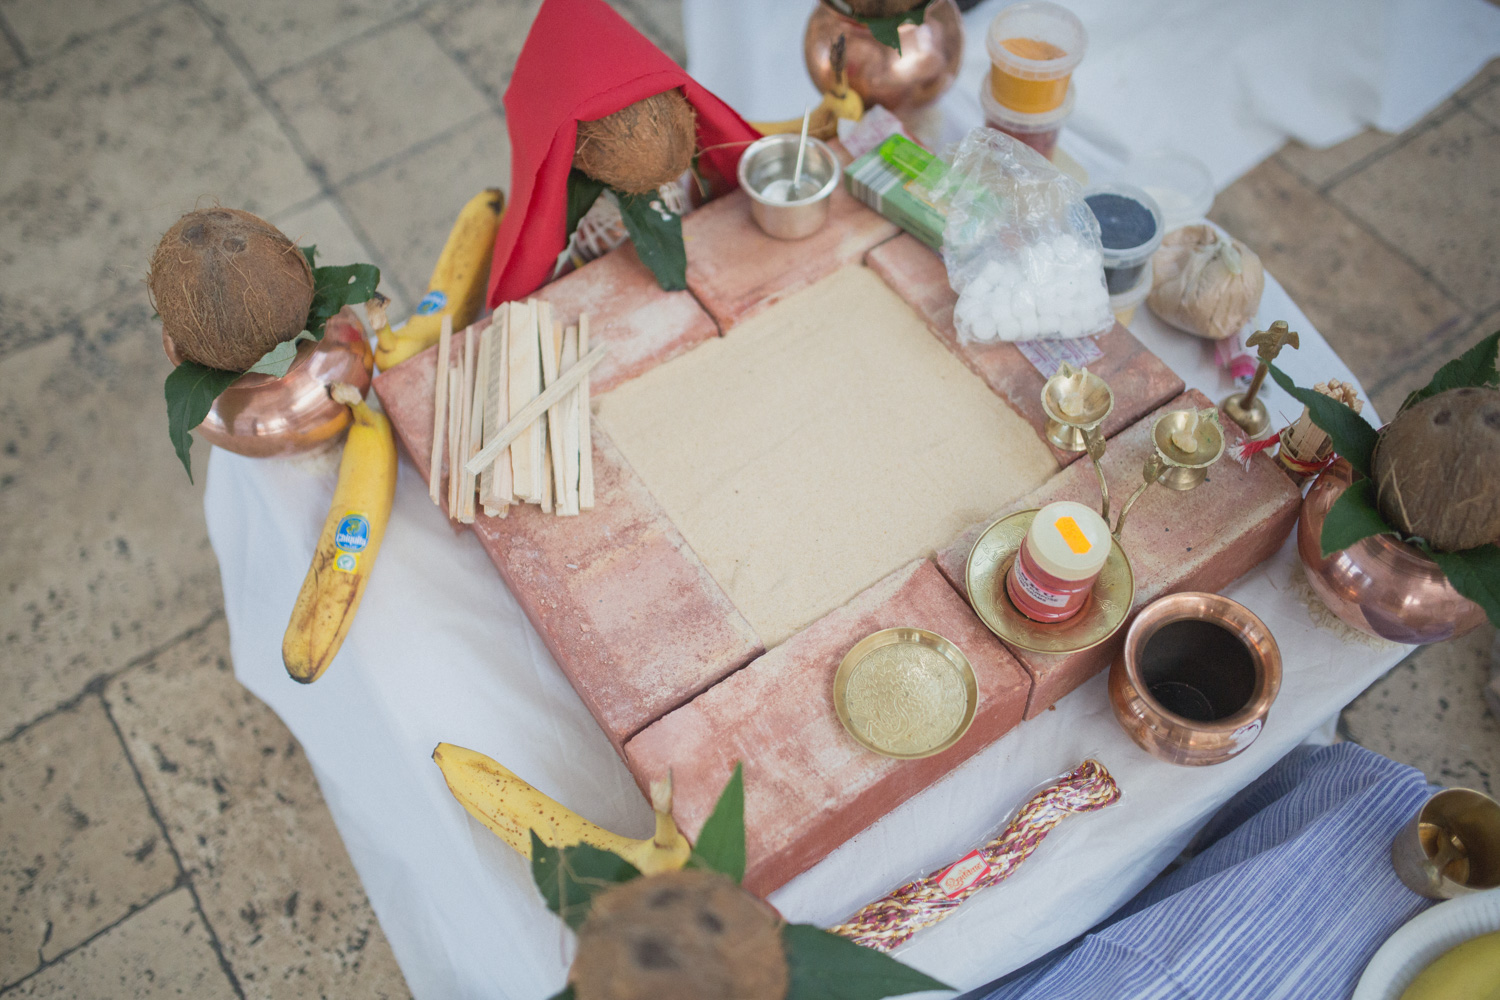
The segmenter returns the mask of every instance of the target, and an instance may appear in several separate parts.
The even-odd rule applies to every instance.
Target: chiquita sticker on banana
[[[359,554],[367,548],[370,537],[370,522],[366,515],[358,513],[349,513],[342,518],[336,530],[335,539],[335,548],[337,555],[334,561],[335,568],[341,571],[352,573],[357,570]]]

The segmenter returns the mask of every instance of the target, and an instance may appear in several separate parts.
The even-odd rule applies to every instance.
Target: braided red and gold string
[[[878,951],[890,951],[908,941],[917,931],[945,919],[975,892],[1007,879],[1061,821],[1072,814],[1096,811],[1117,801],[1122,794],[1106,767],[1091,758],[1032,797],[1000,834],[975,852],[988,869],[956,892],[945,892],[941,882],[954,866],[941,869],[921,879],[904,884],[879,900],[864,906],[845,923],[829,928],[831,932]]]

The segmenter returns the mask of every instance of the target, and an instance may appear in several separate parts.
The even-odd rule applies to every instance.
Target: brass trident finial
[[[1246,341],[1246,347],[1256,347],[1260,362],[1246,392],[1230,395],[1222,405],[1223,411],[1253,439],[1259,437],[1269,428],[1270,418],[1264,404],[1257,398],[1269,369],[1270,364],[1287,345],[1297,350],[1300,346],[1299,335],[1290,329],[1285,321],[1276,320],[1269,329],[1255,332]]]

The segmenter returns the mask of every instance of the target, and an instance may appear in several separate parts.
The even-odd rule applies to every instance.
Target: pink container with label
[[[1063,103],[1055,109],[1038,113],[1028,113],[1017,111],[1002,104],[993,97],[988,72],[981,84],[979,95],[987,126],[1007,134],[1031,147],[1050,160],[1056,147],[1063,124],[1073,111],[1076,97],[1074,85],[1069,84]]]
[[[1036,515],[1006,578],[1007,593],[1015,607],[1029,618],[1042,623],[1055,623],[1069,620],[1084,607],[1112,548],[1112,539],[1107,525],[1099,514],[1091,508],[1073,501],[1059,501],[1043,507]]]

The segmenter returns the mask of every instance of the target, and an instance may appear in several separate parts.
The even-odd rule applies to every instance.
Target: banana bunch
[[[484,304],[490,262],[504,204],[504,193],[496,188],[489,188],[470,199],[460,212],[451,230],[430,280],[427,293],[419,303],[415,313],[400,330],[393,331],[383,318],[370,320],[377,329],[375,359],[383,372],[438,342],[444,314],[451,315],[453,328],[460,331],[475,320]]]
[[[441,769],[452,793],[468,812],[528,860],[532,851],[529,833],[533,831],[544,844],[555,847],[582,843],[618,854],[646,875],[683,868],[692,850],[671,816],[671,778],[651,784],[651,798],[656,820],[655,836],[642,840],[631,840],[602,828],[556,802],[488,756],[452,744],[439,743],[432,756]]]
[[[843,38],[835,43],[832,60],[835,77],[831,90],[823,92],[820,103],[812,109],[809,125],[809,135],[826,141],[837,137],[837,123],[839,119],[858,121],[863,117],[865,106],[861,95],[849,85],[844,63]],[[763,135],[787,133],[800,133],[803,119],[799,117],[776,121],[752,121],[748,123]]]
[[[284,636],[283,659],[290,676],[303,683],[312,683],[326,670],[348,632],[374,564],[390,514],[396,485],[397,461],[391,425],[385,416],[367,406],[356,387],[340,382],[331,387],[333,399],[352,408],[353,422],[343,449],[338,481],[325,524]]]
[[[1419,973],[1401,995],[1401,1000],[1500,1000],[1500,930],[1472,938],[1447,951]]]

